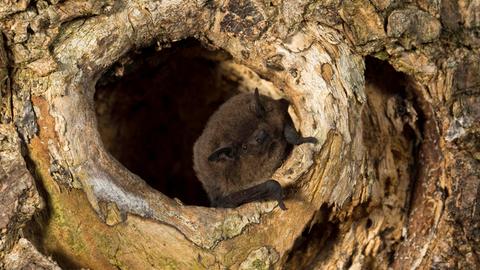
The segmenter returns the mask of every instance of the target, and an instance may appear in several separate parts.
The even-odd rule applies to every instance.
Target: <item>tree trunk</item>
[[[476,269],[480,267],[480,36],[480,4],[476,1],[420,1],[405,3],[386,1],[317,1],[201,0],[189,1],[97,0],[3,1],[0,6],[0,157],[0,228],[0,269],[44,268],[139,269],[415,269],[447,268]],[[209,115],[230,96],[257,88],[263,94],[290,100],[290,113],[300,133],[318,138],[319,144],[296,146],[273,177],[287,189],[286,212],[279,209],[275,202],[249,203],[234,209],[211,209],[191,167],[191,150]]]

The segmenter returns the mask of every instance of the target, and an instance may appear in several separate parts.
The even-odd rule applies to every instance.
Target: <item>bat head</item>
[[[288,103],[285,99],[276,100],[260,95],[256,88],[254,95],[249,94],[243,101],[244,112],[233,112],[237,115],[231,115],[231,120],[236,120],[236,124],[229,128],[222,130],[225,132],[222,137],[224,138],[223,145],[215,149],[208,157],[208,162],[245,162],[250,161],[259,164],[273,160],[277,161],[279,152],[284,151],[284,146],[286,142],[283,136],[283,130],[287,114]],[[242,109],[242,106],[237,106],[238,111]]]
[[[288,144],[284,135],[284,128],[286,123],[291,120],[287,111],[289,103],[285,100],[275,100],[269,97],[260,95],[256,89],[254,94],[245,93],[234,96],[220,106],[218,110],[210,117],[203,132],[194,145],[194,169],[199,179],[202,183],[212,202],[221,197],[252,186],[270,179],[275,170],[281,165],[288,153]]]

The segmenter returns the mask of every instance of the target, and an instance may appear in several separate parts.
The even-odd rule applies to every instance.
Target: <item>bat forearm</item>
[[[213,206],[218,207],[231,208],[236,207],[242,204],[250,202],[266,200],[277,200],[279,207],[283,210],[287,210],[283,201],[283,189],[277,181],[273,180],[267,180],[267,181],[252,187],[236,192],[220,198],[215,201]]]

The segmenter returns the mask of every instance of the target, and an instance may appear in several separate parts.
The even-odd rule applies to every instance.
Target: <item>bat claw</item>
[[[279,208],[283,210],[283,211],[288,210],[288,207],[287,209],[282,199],[281,199],[277,201],[278,203]]]

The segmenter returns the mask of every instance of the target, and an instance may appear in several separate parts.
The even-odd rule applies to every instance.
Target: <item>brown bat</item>
[[[289,103],[285,99],[275,100],[267,96],[259,95],[257,88],[254,94],[248,93],[240,94],[233,97],[220,106],[218,110],[210,117],[203,132],[194,145],[193,153],[194,169],[210,199],[212,206],[228,208],[235,207],[245,203],[263,200],[277,200],[280,208],[286,210],[283,200],[283,187],[271,177],[275,170],[282,164],[288,153],[288,144],[297,145],[305,143],[317,143],[316,139],[312,137],[301,137],[292,125],[292,121],[287,111]]]

